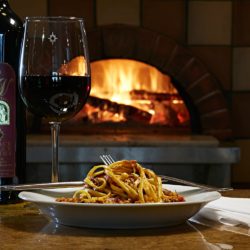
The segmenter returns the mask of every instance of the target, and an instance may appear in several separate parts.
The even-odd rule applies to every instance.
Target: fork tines
[[[104,162],[105,165],[109,165],[115,162],[115,161],[112,157],[111,155],[100,155],[100,159]]]

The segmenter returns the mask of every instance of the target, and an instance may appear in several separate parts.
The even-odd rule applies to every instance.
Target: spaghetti
[[[139,203],[172,202],[184,201],[184,197],[176,193],[169,190],[163,189],[161,178],[156,175],[152,170],[144,168],[135,160],[123,160],[110,164],[109,166],[103,165],[94,166],[89,172],[84,180],[84,188],[75,192],[72,198],[57,198],[57,201],[62,202],[94,203]]]

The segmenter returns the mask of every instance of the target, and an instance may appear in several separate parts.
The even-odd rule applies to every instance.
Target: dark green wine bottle
[[[23,25],[21,20],[13,11],[10,7],[8,1],[4,0],[0,0],[0,186],[3,185],[17,183],[25,183],[26,151],[26,135],[25,122],[26,120],[25,109],[19,95],[17,82],[20,48],[23,31]],[[11,203],[17,201],[16,193],[12,193],[0,190],[0,204],[5,203]]]

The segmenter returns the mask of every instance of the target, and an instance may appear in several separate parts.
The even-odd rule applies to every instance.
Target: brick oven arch
[[[214,136],[222,140],[230,138],[232,133],[229,108],[225,97],[220,87],[218,80],[209,72],[201,61],[193,55],[190,51],[166,36],[153,31],[138,27],[121,24],[112,24],[114,25],[101,26],[94,30],[88,32],[88,39],[91,62],[99,60],[117,58],[131,59],[143,62],[156,67],[163,73],[168,75],[178,82],[182,89],[187,93],[199,114],[201,130],[200,133]]]

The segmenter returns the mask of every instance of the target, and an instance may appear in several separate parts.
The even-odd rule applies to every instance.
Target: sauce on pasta
[[[58,202],[96,203],[145,203],[168,202],[179,202],[184,201],[184,197],[172,191],[163,188],[161,178],[156,175],[152,170],[144,168],[135,160],[123,160],[110,164],[109,166],[103,165],[94,166],[88,173],[84,181],[84,185],[83,189],[76,191],[71,199],[62,197],[57,199]]]

